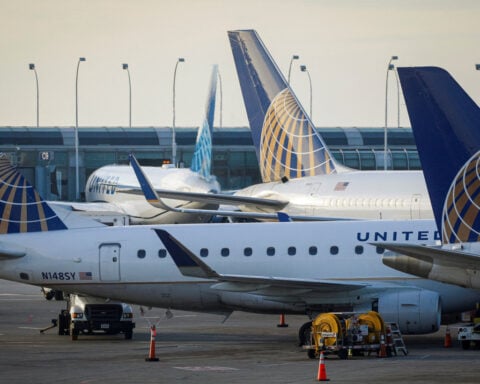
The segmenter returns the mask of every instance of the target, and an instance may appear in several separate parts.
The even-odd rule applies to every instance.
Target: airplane
[[[434,210],[436,223],[442,235],[442,246],[431,247],[409,244],[381,244],[395,253],[383,256],[383,263],[398,270],[422,277],[476,289],[480,288],[480,219],[479,175],[480,139],[480,108],[446,70],[436,67],[414,67],[410,68],[397,68],[419,154]]]
[[[221,204],[261,204],[271,209],[278,209],[284,206],[284,202],[278,200],[274,201],[263,199],[240,198],[219,193],[221,188],[215,177],[210,174],[211,167],[212,145],[211,135],[213,128],[218,70],[216,64],[212,70],[204,118],[198,132],[195,149],[190,168],[176,168],[173,164],[168,164],[161,167],[145,167],[145,171],[153,181],[158,193],[166,199],[164,208],[153,207],[146,203],[131,167],[127,165],[112,165],[101,167],[91,174],[87,181],[85,191],[86,203],[74,203],[52,202],[51,206],[55,209],[59,206],[100,218],[109,215],[116,220],[118,214],[128,216],[127,224],[206,222],[211,217],[200,210],[215,210]],[[186,209],[190,209],[190,213],[179,213],[169,207]],[[123,223],[120,216],[119,222]]]
[[[235,310],[263,313],[315,315],[327,311],[354,311],[363,312],[373,309],[379,311],[386,321],[397,323],[403,333],[414,334],[434,332],[439,328],[442,313],[459,312],[472,308],[479,298],[479,291],[419,278],[389,268],[381,262],[382,248],[369,245],[376,240],[433,244],[440,239],[433,220],[398,220],[313,222],[284,222],[118,226],[99,226],[94,219],[84,217],[84,225],[71,229],[63,221],[12,166],[6,157],[0,157],[0,278],[70,293],[83,294],[140,305],[228,315]],[[308,321],[299,332],[303,336],[310,325]],[[143,186],[152,184],[142,181]]]
[[[347,168],[336,161],[327,147],[262,41],[255,30],[237,30],[228,32],[230,42],[262,176],[263,183],[250,186],[235,192],[235,196],[245,196],[279,200],[289,202],[281,211],[291,215],[299,215],[344,218],[402,219],[433,218],[432,210],[422,171],[359,171]],[[249,207],[239,207],[246,212],[253,210]]]

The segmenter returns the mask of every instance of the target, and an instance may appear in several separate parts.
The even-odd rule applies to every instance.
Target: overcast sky
[[[292,53],[301,56],[292,69],[291,82],[293,90],[309,111],[309,87],[307,75],[299,70],[300,63],[307,65],[313,84],[313,121],[318,126],[384,126],[386,68],[391,55],[399,55],[398,66],[434,65],[443,67],[451,73],[476,102],[480,103],[480,71],[475,71],[475,63],[480,63],[480,0],[242,0],[234,1],[208,0],[0,0],[0,126],[36,126],[36,93],[34,72],[28,69],[28,63],[35,63],[39,79],[41,126],[75,126],[75,77],[78,57],[86,57],[79,70],[79,126],[128,126],[128,76],[121,63],[129,63],[132,85],[132,126],[172,126],[173,71],[178,57],[186,58],[177,71],[176,126],[196,126],[201,121],[212,63],[218,64],[223,83],[223,126],[248,126],[226,30],[256,29],[278,65],[286,75]],[[389,91],[389,125],[396,126],[397,120],[395,77],[390,75]],[[401,101],[401,125],[409,126],[408,117]]]

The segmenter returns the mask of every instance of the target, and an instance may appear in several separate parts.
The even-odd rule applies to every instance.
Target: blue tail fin
[[[324,142],[315,129],[310,119],[305,112],[256,32],[252,29],[242,31],[229,31],[228,33],[250,125],[262,176],[263,182],[278,181],[285,176],[290,179],[336,172],[337,166]]]
[[[14,169],[5,155],[0,155],[0,234],[27,232],[34,232],[67,229],[65,225],[55,213],[26,180],[23,176]]]
[[[413,68],[397,68],[409,115],[438,228],[442,230],[442,238],[444,243],[480,241],[480,109],[448,72],[440,68],[432,67],[415,67]]]
[[[200,174],[207,179],[210,178],[212,150],[212,133],[213,129],[216,95],[218,72],[218,67],[214,64],[212,71],[209,91],[207,96],[207,100],[205,114],[202,124],[199,128],[194,154],[192,159],[191,170]]]

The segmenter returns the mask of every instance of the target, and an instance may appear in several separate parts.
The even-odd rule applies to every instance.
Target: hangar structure
[[[12,161],[36,188],[45,199],[52,200],[75,200],[75,182],[76,178],[75,153],[75,127],[7,127],[0,127],[0,151],[9,155]],[[78,132],[79,171],[80,189],[83,192],[87,178],[95,169],[108,164],[128,164],[128,153],[134,153],[142,165],[160,166],[171,161],[172,127],[79,127]],[[224,190],[235,190],[261,181],[258,163],[249,128],[245,127],[215,128],[212,139],[213,146],[212,172],[217,178]],[[335,127],[337,128],[317,128],[336,160],[349,167],[362,170],[382,170],[384,166],[384,128]],[[388,152],[387,159],[388,169],[401,170],[412,170],[421,168],[413,134],[410,128],[388,128]],[[192,157],[198,128],[182,128],[176,127],[177,159],[179,166],[189,167]]]

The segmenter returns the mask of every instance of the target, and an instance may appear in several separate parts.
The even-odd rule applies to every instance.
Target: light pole
[[[36,82],[36,120],[37,128],[39,128],[39,87],[37,71],[36,70],[34,62],[29,64],[29,69],[34,71]]]
[[[78,125],[78,76],[80,63],[86,61],[85,57],[80,57],[77,63],[76,77],[75,92],[76,114],[75,137],[75,165],[76,187],[76,200],[78,201],[80,200],[79,183],[79,148]]]
[[[292,55],[289,65],[288,76],[288,84],[290,84],[291,67],[292,67],[293,60],[298,60],[299,58],[299,56],[297,55]]]
[[[219,123],[220,129],[221,129],[223,125],[223,92],[222,79],[219,71],[217,72],[219,81],[220,97],[220,125]]]
[[[122,66],[123,70],[126,70],[128,75],[129,89],[129,127],[131,130],[132,106],[132,100],[131,83],[131,79],[128,65],[127,63],[123,63]]]
[[[384,170],[387,170],[387,129],[388,101],[388,83],[389,71],[393,69],[394,69],[394,65],[390,63],[394,60],[398,60],[398,56],[391,56],[391,57],[388,63],[386,77],[386,83],[385,104],[385,116],[384,137]]]
[[[175,133],[176,135],[175,128],[175,94],[176,76],[178,64],[183,62],[186,60],[183,58],[178,58],[175,66],[173,80],[173,114],[172,135],[172,162],[176,167],[176,140]]]
[[[310,89],[310,112],[309,114],[312,121],[313,123],[312,105],[312,86],[311,77],[307,68],[306,65],[302,65],[301,64],[300,69],[302,72],[306,72],[308,76]]]

